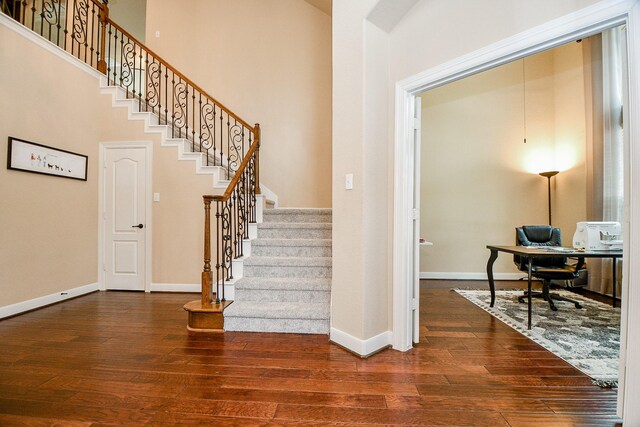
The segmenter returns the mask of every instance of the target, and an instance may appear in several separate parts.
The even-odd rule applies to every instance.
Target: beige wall
[[[144,43],[146,36],[146,6],[147,0],[110,0],[108,4],[109,10],[109,17],[120,26],[141,42]]]
[[[387,199],[386,170],[374,167],[380,164],[380,144],[384,148],[387,128],[385,108],[376,115],[366,116],[362,114],[367,104],[388,105],[386,89],[388,52],[385,34],[362,19],[375,4],[375,0],[362,1],[333,1],[333,156],[333,242],[331,327],[360,339],[377,335],[387,329],[388,314],[387,257],[390,249],[386,243],[386,205]],[[345,174],[354,174],[353,190],[346,190],[344,184]],[[380,70],[370,74],[364,74],[365,69]],[[365,39],[371,41],[365,47]],[[369,130],[365,137],[365,128]]]
[[[96,118],[101,110],[97,102],[86,103],[81,88],[92,87],[97,94],[96,79],[74,69],[72,78],[67,78],[69,65],[59,60],[52,60],[52,55],[0,25],[0,115],[2,119],[0,159],[0,192],[2,199],[0,206],[0,221],[3,225],[0,249],[0,306],[10,304],[97,282],[97,183],[98,173],[96,160],[98,155]],[[6,169],[7,139],[10,136],[90,156],[87,182],[28,173]]]
[[[429,274],[445,273],[451,278],[465,278],[464,273],[477,273],[472,277],[484,275],[487,257],[486,244],[513,244],[515,227],[525,224],[548,224],[547,180],[537,174],[542,171],[561,170],[560,174],[552,180],[553,225],[561,228],[565,244],[570,245],[576,222],[586,219],[586,180],[584,164],[584,104],[582,70],[582,47],[575,42],[564,46],[532,56],[522,60],[505,65],[423,93],[422,127],[421,224],[422,235],[436,245],[421,250],[421,272]],[[496,273],[517,272],[509,257],[500,257],[494,267]],[[522,141],[525,131],[525,111],[527,144]],[[527,80],[523,88],[523,74]]]
[[[197,84],[249,123],[259,122],[262,128],[261,181],[279,196],[281,205],[295,207],[331,207],[331,18],[306,2],[298,0],[192,0],[187,7],[175,7],[175,2],[168,0],[147,0],[147,45],[188,76]]]
[[[332,315],[332,326],[365,341],[391,328],[392,238],[394,139],[394,86],[401,80],[528,29],[595,3],[597,0],[517,2],[510,0],[490,0],[479,2],[460,0],[424,0],[415,5],[388,36],[364,31],[366,18],[377,1],[355,2],[348,0],[333,0],[333,64],[334,68],[333,119],[334,243]],[[377,189],[383,192],[375,207],[369,203],[375,199],[365,197],[362,188],[355,187],[351,192],[343,190],[344,173],[355,172],[355,183],[362,179],[362,164],[383,165],[375,172],[386,177],[386,187]],[[374,134],[378,125],[365,118],[385,116],[387,120],[386,150],[380,151],[377,144],[369,145],[364,136]],[[372,80],[387,80],[387,102],[365,103],[372,89],[361,84],[365,79]],[[365,62],[360,59],[383,42],[388,46],[388,58],[374,62]],[[380,252],[387,254],[385,265],[375,265],[379,275],[371,283],[362,272],[374,265]],[[388,310],[369,310],[371,299],[385,299]],[[370,208],[387,210],[386,218],[370,212]],[[363,242],[365,233],[374,235],[366,246]],[[376,327],[364,328],[374,318]],[[361,221],[368,225],[365,231],[361,228]]]
[[[0,168],[0,222],[4,225],[0,237],[0,307],[97,282],[98,260],[98,161],[100,141],[153,141],[153,191],[161,193],[161,202],[153,204],[153,263],[152,281],[156,283],[198,284],[202,265],[202,194],[213,194],[211,176],[196,175],[193,161],[177,161],[177,148],[160,146],[158,137],[144,133],[142,122],[128,122],[126,110],[112,108],[110,96],[100,95],[97,79],[0,25],[0,113],[3,125],[0,131],[0,142],[11,136],[88,155],[88,178],[86,182],[27,173]],[[6,165],[7,146],[0,150],[0,164]]]
[[[577,221],[592,220],[587,213],[586,125],[585,88],[584,65],[582,46],[576,42],[554,49],[555,136],[555,158],[558,163],[555,167],[562,172],[554,180],[555,188],[552,189],[553,221],[554,225],[562,229],[564,245],[571,245]]]

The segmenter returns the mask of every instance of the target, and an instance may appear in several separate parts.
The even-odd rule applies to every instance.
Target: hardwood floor
[[[0,426],[173,425],[259,426],[383,425],[494,426],[614,426],[618,420],[615,416],[616,391],[593,386],[588,377],[440,284],[431,282],[422,286],[421,344],[405,354],[388,349],[365,361],[331,344],[321,335],[232,333],[205,335],[187,332],[183,303],[195,299],[193,294],[148,294],[119,292],[95,293],[0,322]]]

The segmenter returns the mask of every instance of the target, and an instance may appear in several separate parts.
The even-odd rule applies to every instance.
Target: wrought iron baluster
[[[109,81],[111,85],[116,83],[116,60],[115,62],[116,54],[116,42],[115,38],[116,37],[112,38],[113,28],[111,24],[109,24],[109,33],[108,31],[109,39],[109,71],[113,65],[113,79]],[[113,54],[112,55],[111,49],[113,43]],[[110,76],[110,73],[107,74]]]
[[[171,117],[172,121],[172,137],[175,138],[175,102],[172,102],[172,113]],[[171,82],[172,86],[172,96],[175,97],[175,91],[176,93],[175,86],[175,76],[172,71],[172,78]]]
[[[213,114],[212,123],[213,127],[211,133],[210,132],[211,138],[211,144],[213,148],[213,157],[214,167],[216,164],[216,147],[217,149],[216,140],[216,124],[217,126],[216,116],[217,112],[215,103],[214,105],[213,103]],[[220,166],[222,166],[222,163],[220,163]]]
[[[69,24],[68,20],[69,14],[69,4],[68,0],[65,0],[65,12],[64,17],[63,34],[63,49],[67,51],[67,42],[69,31]]]
[[[123,82],[124,66],[124,48],[123,50],[124,42],[124,35],[122,34],[118,31],[120,43],[119,42],[120,53],[119,80],[119,85],[124,88]],[[117,40],[118,39],[118,35],[117,34],[116,39]]]
[[[197,116],[196,113],[195,103],[196,97],[196,89],[192,87],[192,98],[191,103],[192,101],[191,116],[191,123],[192,139],[192,143],[194,147],[193,151],[195,152],[196,136],[196,116],[200,117],[199,116],[199,113]]]
[[[127,61],[130,66],[131,75],[130,84],[130,90],[132,93],[132,98],[135,102],[136,96],[136,66],[135,62],[136,58],[135,49],[135,44],[128,38],[127,45],[130,52],[130,60],[128,57]],[[138,111],[140,111],[140,104],[138,107]]]
[[[56,45],[60,46],[60,37],[62,26],[62,1],[58,1],[58,9],[57,13],[58,17],[58,20],[56,24],[57,29],[56,44]],[[67,10],[66,5],[66,0],[65,1],[65,5],[64,10],[66,11]],[[66,18],[65,21],[66,23]]]
[[[220,110],[219,123],[219,131],[220,139],[219,137],[220,145],[220,166],[223,167],[224,165],[223,141],[223,137],[222,133],[223,129],[223,112],[221,108]],[[229,179],[229,174],[227,169],[227,179]]]
[[[189,85],[185,83],[185,93],[184,100],[180,103],[183,107],[184,111],[184,119],[185,137],[188,141],[189,135],[188,129],[189,117]],[[192,140],[192,151],[194,151],[194,146]]]
[[[48,37],[45,37],[44,30],[44,23],[45,21],[44,16],[45,4],[44,0],[41,0],[40,7],[40,14],[39,12],[40,20],[40,35],[48,39]],[[33,0],[35,7],[36,0]]]
[[[233,279],[233,244],[232,240],[233,224],[233,216],[232,214],[234,206],[233,200],[231,197],[227,203],[227,208],[225,214],[228,220],[228,225],[225,234],[224,238],[226,239],[225,254],[224,261],[227,271],[227,280]]]
[[[138,64],[139,68],[138,73],[138,83],[137,92],[138,102],[140,107],[140,111],[148,111],[146,103],[144,103],[144,110],[143,107],[142,97],[143,83],[143,51],[141,47],[136,45],[137,47],[136,49],[138,53]],[[146,64],[145,67],[146,69]]]
[[[199,118],[199,129],[200,129],[198,145],[199,143],[199,152],[202,152],[203,147],[204,129],[203,119],[202,117],[204,113],[202,99],[202,95],[200,92],[198,97],[199,113],[200,111]],[[206,158],[206,164],[208,167],[208,155]],[[194,128],[195,130],[195,125]]]
[[[151,71],[149,61],[149,55],[147,51],[145,51],[146,56],[145,59],[146,80],[145,85],[145,108],[148,110],[150,104],[149,91],[153,88],[153,84],[151,76]],[[154,112],[154,108],[152,106],[152,112]]]
[[[223,267],[223,242],[221,242],[221,237],[223,237],[222,218],[222,214],[224,202],[216,201],[216,273],[216,303],[219,304],[220,302],[220,294],[219,289],[221,282],[224,287],[224,279],[225,273]]]
[[[168,67],[165,66],[165,124],[168,124],[168,93],[169,89],[168,82]]]
[[[31,16],[31,30],[34,31],[35,20],[36,6],[36,1],[34,0],[32,0],[32,4],[31,11],[32,11]]]
[[[85,51],[85,62],[89,63],[89,65],[93,65],[94,51],[95,40],[96,34],[95,24],[96,18],[95,16],[96,12],[96,5],[92,1],[91,5],[92,5],[91,9],[90,30],[89,35],[90,33],[89,54],[89,62],[87,62],[86,55]]]

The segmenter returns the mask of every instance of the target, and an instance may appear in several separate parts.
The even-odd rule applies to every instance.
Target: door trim
[[[152,171],[153,143],[150,141],[113,141],[111,142],[100,142],[99,147],[99,161],[98,165],[99,175],[98,243],[98,281],[100,291],[106,291],[104,266],[105,262],[104,246],[105,238],[104,220],[105,200],[105,166],[106,150],[122,148],[141,148],[145,149],[146,170],[145,183],[146,196],[145,205],[145,226],[147,235],[145,237],[145,259],[144,292],[151,292],[152,264],[152,237],[153,233],[152,214]]]

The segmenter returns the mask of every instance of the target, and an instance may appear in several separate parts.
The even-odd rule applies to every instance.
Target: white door
[[[413,220],[413,260],[414,265],[413,274],[413,297],[412,301],[413,319],[413,342],[418,344],[420,335],[419,331],[420,317],[419,303],[420,301],[420,204],[421,145],[421,97],[415,97],[414,122],[414,144],[413,148],[414,170],[413,207],[414,211]]]
[[[114,148],[105,148],[104,193],[104,280],[106,289],[131,290],[145,291],[145,275],[146,257],[145,242],[147,230],[145,222],[146,216],[146,167],[146,149],[142,147],[138,148]]]

